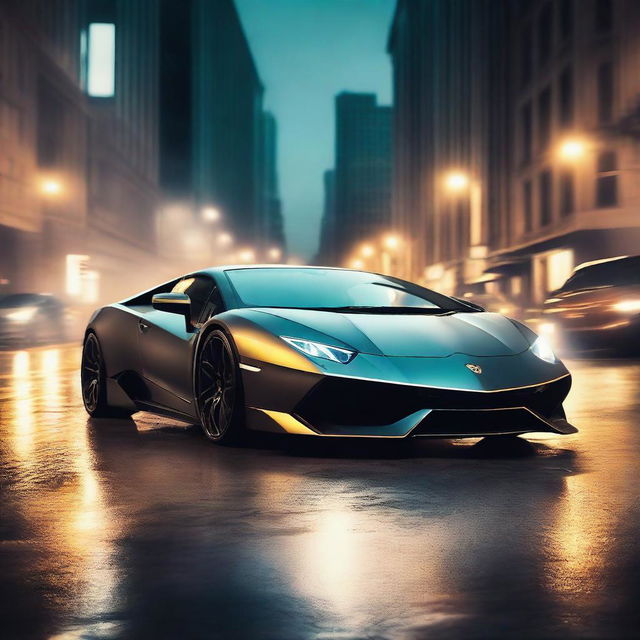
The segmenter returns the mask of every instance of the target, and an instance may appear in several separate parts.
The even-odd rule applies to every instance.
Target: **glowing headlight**
[[[9,320],[16,322],[23,323],[29,322],[33,317],[37,311],[37,307],[24,307],[24,308],[8,313],[5,317]]]
[[[539,336],[535,341],[531,347],[531,351],[539,358],[544,361],[551,363],[556,363],[557,359],[553,350],[549,343],[543,336]]]
[[[640,312],[640,299],[632,299],[628,300],[624,300],[614,305],[614,309],[620,312],[629,313]]]
[[[305,354],[314,357],[327,359],[339,363],[346,364],[352,360],[356,355],[355,351],[306,340],[282,336],[282,339],[295,348]]]

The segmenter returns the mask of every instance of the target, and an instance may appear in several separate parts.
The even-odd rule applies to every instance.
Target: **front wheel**
[[[242,442],[245,435],[243,421],[243,398],[241,380],[237,361],[231,343],[225,334],[219,330],[214,330],[205,336],[196,360],[195,383],[196,403],[203,431],[208,438],[219,443],[229,444]]]

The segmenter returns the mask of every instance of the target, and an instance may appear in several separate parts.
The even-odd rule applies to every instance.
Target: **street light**
[[[221,215],[219,210],[215,207],[211,206],[207,206],[202,208],[201,212],[202,218],[204,221],[209,223],[216,222],[220,219]]]
[[[268,254],[269,259],[274,260],[279,260],[282,256],[282,252],[279,248],[275,247],[271,247],[273,248],[269,249]]]
[[[400,244],[400,239],[397,235],[393,234],[387,234],[383,239],[383,246],[387,249],[393,251],[399,248]]]
[[[576,138],[570,138],[561,143],[558,148],[558,155],[560,159],[567,161],[574,161],[578,160],[584,156],[587,150],[587,144],[584,139]]]
[[[360,259],[356,259],[351,262],[351,267],[354,269],[362,269],[364,266],[364,262]]]
[[[255,254],[253,250],[249,249],[243,249],[238,253],[238,257],[241,262],[246,263],[250,263],[255,261]]]
[[[451,171],[445,175],[444,183],[447,189],[452,192],[458,192],[465,191],[469,186],[471,181],[468,174],[458,171]]]
[[[219,245],[225,247],[231,245],[233,241],[233,237],[229,233],[225,232],[219,234],[217,239]]]
[[[50,178],[42,180],[40,187],[42,194],[49,196],[55,196],[59,195],[62,191],[62,185],[58,180]]]
[[[361,253],[365,258],[373,256],[375,252],[374,248],[370,244],[366,244],[361,247]]]
[[[452,195],[468,194],[469,204],[469,238],[470,242],[469,253],[469,258],[473,259],[484,258],[486,254],[486,247],[483,243],[482,201],[483,197],[482,186],[479,180],[474,177],[471,173],[455,169],[448,172],[444,175],[444,186]]]

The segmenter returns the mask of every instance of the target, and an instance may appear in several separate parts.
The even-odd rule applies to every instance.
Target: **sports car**
[[[379,438],[440,437],[449,438],[514,435],[530,432],[575,433],[576,429],[567,422],[562,404],[571,386],[571,376],[544,340],[518,321],[485,311],[468,300],[458,300],[388,275],[334,268],[267,265],[217,267],[191,273],[94,312],[85,332],[81,371],[82,396],[86,410],[93,417],[128,415],[144,410],[199,424],[208,438],[218,442],[239,442],[252,430],[322,437],[368,437]]]

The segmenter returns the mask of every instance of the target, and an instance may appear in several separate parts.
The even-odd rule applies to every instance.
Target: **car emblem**
[[[478,374],[482,374],[482,369],[479,365],[471,363],[464,365],[474,373],[480,375]]]

